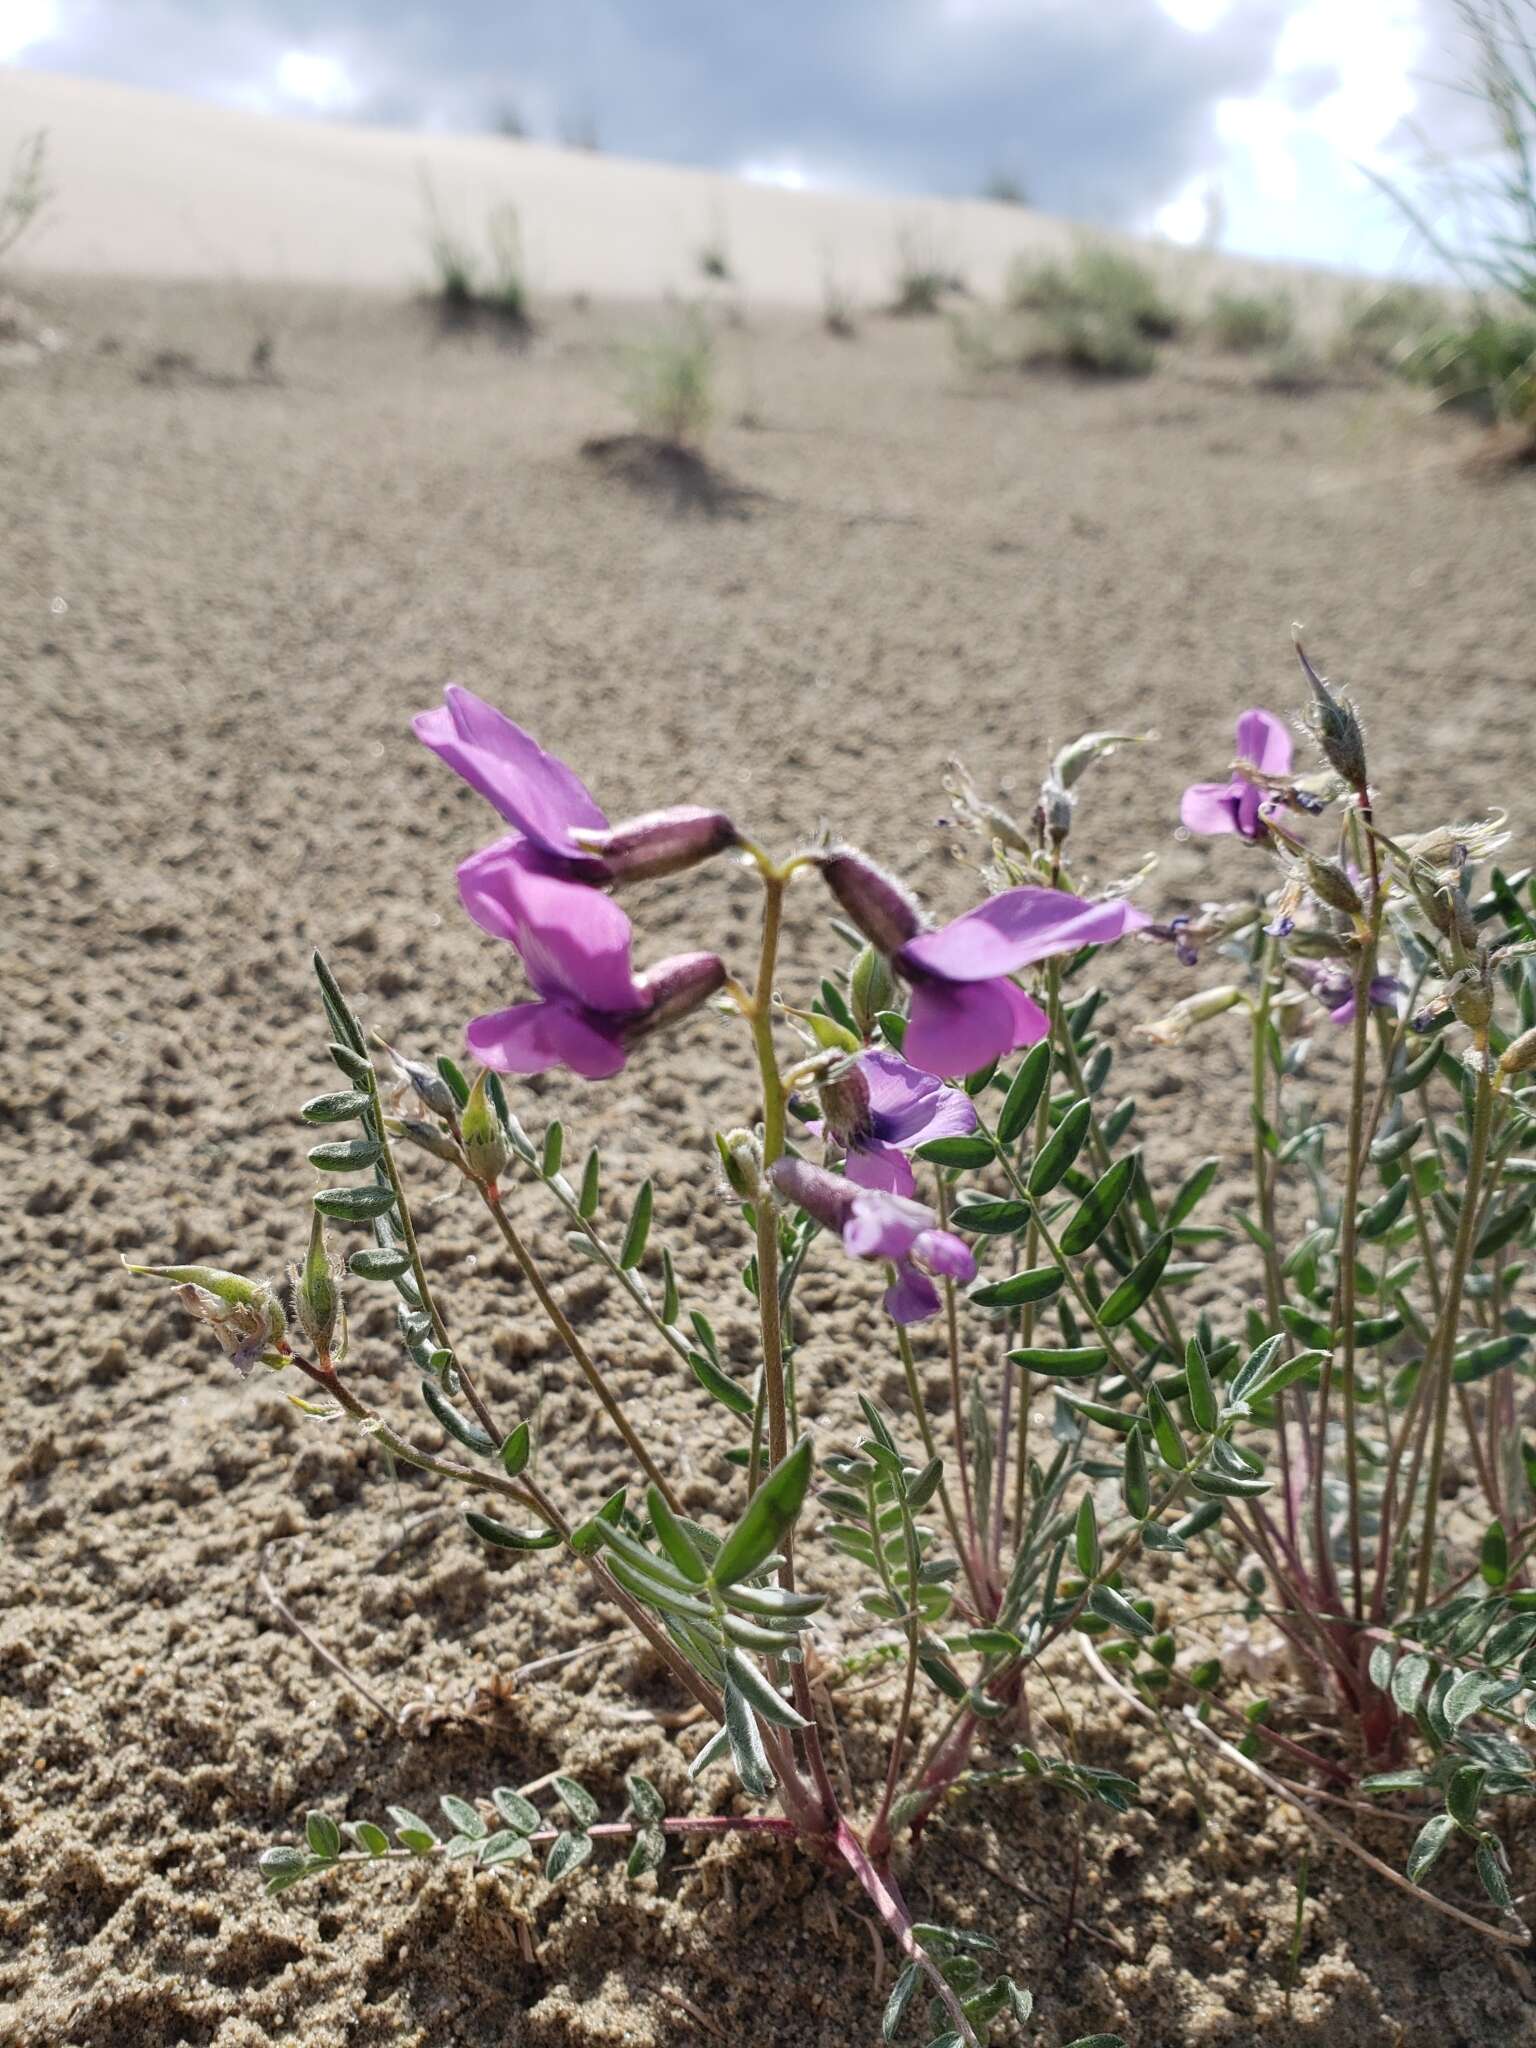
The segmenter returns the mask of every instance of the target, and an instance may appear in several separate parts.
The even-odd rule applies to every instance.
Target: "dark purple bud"
[[[643,1012],[632,1020],[625,1020],[625,1037],[641,1036],[673,1023],[696,1009],[722,988],[727,977],[724,962],[711,952],[697,952],[666,958],[636,978],[636,986],[647,1004]]]
[[[737,844],[739,836],[731,820],[721,811],[692,806],[680,806],[635,816],[605,830],[579,832],[580,844],[601,859],[612,881],[637,880],[667,875],[696,865]]]
[[[858,1061],[852,1059],[824,1079],[818,1091],[821,1109],[828,1130],[843,1145],[856,1143],[871,1132],[869,1083]]]
[[[847,1180],[797,1158],[784,1156],[768,1168],[768,1178],[779,1195],[788,1203],[802,1209],[829,1230],[841,1231],[859,1189]]]
[[[883,953],[894,954],[923,930],[923,917],[914,899],[897,880],[856,849],[842,847],[819,856],[819,865],[830,889],[855,926]]]
[[[1335,696],[1325,679],[1320,676],[1308,658],[1298,634],[1293,630],[1293,643],[1314,699],[1308,723],[1313,738],[1331,767],[1362,797],[1368,788],[1364,740],[1359,721],[1352,707]]]
[[[1314,793],[1295,787],[1289,793],[1289,799],[1297,809],[1308,815],[1320,815],[1326,807],[1323,799]]]

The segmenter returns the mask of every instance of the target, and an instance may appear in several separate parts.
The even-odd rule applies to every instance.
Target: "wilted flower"
[[[705,952],[675,956],[636,976],[631,963],[632,925],[614,900],[508,858],[493,847],[463,863],[458,873],[462,900],[477,924],[516,947],[539,998],[473,1019],[465,1031],[469,1047],[483,1065],[507,1073],[537,1073],[562,1064],[587,1079],[606,1079],[620,1071],[635,1040],[695,1008],[723,985],[726,969],[717,956]]]
[[[1287,961],[1287,971],[1311,992],[1337,1025],[1343,1026],[1353,1021],[1356,1009],[1355,978],[1349,967],[1340,960],[1304,961],[1292,960]],[[1369,984],[1369,1005],[1374,1008],[1393,1010],[1402,985],[1394,976],[1376,974]]]
[[[1150,1043],[1170,1048],[1180,1045],[1193,1029],[1245,1001],[1243,991],[1235,985],[1218,985],[1184,998],[1161,1017],[1135,1026],[1133,1035]]]
[[[196,1319],[207,1324],[242,1378],[247,1378],[257,1363],[268,1358],[281,1365],[286,1349],[286,1318],[280,1301],[270,1286],[223,1269],[200,1266],[149,1266],[123,1261],[129,1272],[173,1283],[184,1308]]]
[[[828,1136],[844,1148],[846,1177],[864,1187],[883,1189],[906,1197],[914,1193],[915,1181],[906,1155],[932,1138],[970,1133],[976,1128],[976,1112],[963,1090],[947,1086],[931,1073],[917,1069],[892,1051],[876,1049],[864,1052],[829,1077],[818,1090],[824,1121],[808,1123],[810,1131]]]
[[[524,842],[523,861],[571,880],[595,885],[666,874],[695,864],[737,843],[736,829],[722,812],[689,805],[657,811],[612,826],[578,775],[495,707],[457,685],[446,686],[443,705],[413,718],[414,734],[482,795],[518,830],[500,844],[503,853]]]
[[[910,1064],[936,1075],[967,1075],[1016,1047],[1038,1042],[1049,1030],[1045,1011],[1009,978],[1024,966],[1092,944],[1107,944],[1151,921],[1121,898],[1092,903],[1061,890],[1025,885],[1004,891],[935,931],[923,931],[919,908],[901,884],[855,849],[840,848],[820,857],[821,870],[845,911],[870,941],[888,955],[895,970],[913,989],[903,1053]]]
[[[959,1236],[939,1228],[933,1211],[922,1204],[879,1189],[865,1188],[801,1160],[785,1157],[769,1168],[769,1178],[779,1194],[840,1235],[845,1249],[854,1257],[890,1262],[897,1268],[897,1279],[884,1297],[885,1308],[899,1324],[924,1321],[938,1312],[941,1301],[929,1275],[937,1274],[968,1282],[977,1271],[971,1250]]]
[[[1243,712],[1236,723],[1235,762],[1231,778],[1225,783],[1198,783],[1185,789],[1180,806],[1181,821],[1187,830],[1206,835],[1235,833],[1255,843],[1266,836],[1269,810],[1278,800],[1272,785],[1290,776],[1293,753],[1290,733],[1280,719],[1266,710],[1256,708]]]

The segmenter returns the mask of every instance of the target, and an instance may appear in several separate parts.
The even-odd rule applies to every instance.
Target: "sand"
[[[711,455],[755,497],[745,519],[675,519],[580,456],[583,439],[625,428],[618,354],[659,312],[546,298],[530,351],[442,339],[404,294],[212,281],[150,284],[33,274],[28,299],[69,344],[0,380],[0,690],[13,715],[0,840],[9,905],[4,1042],[0,1631],[0,2037],[34,2048],[333,2048],[649,2048],[693,2040],[819,2048],[874,2041],[881,1999],[860,1898],[795,1855],[738,1842],[686,1854],[633,1890],[608,1860],[564,1885],[395,1866],[265,1901],[252,1859],[317,1805],[351,1819],[574,1769],[616,1814],[624,1769],[644,1769],[675,1804],[726,1810],[724,1777],[689,1792],[677,1697],[570,1569],[494,1561],[448,1515],[401,1531],[445,1496],[432,1480],[391,1479],[362,1440],[300,1417],[269,1377],[244,1387],[166,1298],[122,1275],[117,1256],[204,1258],[273,1273],[302,1250],[311,1177],[296,1105],[332,1082],[306,957],[320,943],[372,1025],[413,1051],[453,1048],[463,1018],[512,992],[503,956],[458,913],[452,863],[491,833],[490,817],[405,731],[449,676],[491,695],[579,764],[612,814],[679,800],[719,802],[777,845],[826,820],[901,867],[941,910],[968,900],[940,778],[953,750],[1006,800],[1028,804],[1044,746],[1091,726],[1156,727],[1153,749],[1095,772],[1078,827],[1104,877],[1161,853],[1147,901],[1168,907],[1232,885],[1234,852],[1173,842],[1178,788],[1224,761],[1237,708],[1297,701],[1287,631],[1296,615],[1368,711],[1374,771],[1394,810],[1420,824],[1520,800],[1529,769],[1529,486],[1465,473],[1466,432],[1385,389],[1262,394],[1191,354],[1133,387],[961,375],[941,323],[869,320],[845,343],[793,308],[720,323],[722,403]],[[959,1806],[901,1869],[916,1910],[985,1928],[1037,2000],[1036,2043],[1114,2027],[1138,2045],[1512,2043],[1536,2039],[1529,1975],[1315,1844],[1294,1987],[1288,1963],[1305,1830],[1200,1764],[1206,1833],[1177,1762],[1115,1703],[1076,1677],[1040,1705],[1043,1744],[1142,1774],[1147,1801],[1124,1820],[1020,1789]],[[719,1020],[699,1019],[605,1087],[530,1083],[518,1102],[535,1129],[558,1106],[573,1155],[603,1132],[611,1214],[654,1171],[659,1235],[743,1357],[751,1331],[731,1287],[743,1248],[713,1196],[707,1135],[752,1107],[741,1051]],[[586,1504],[630,1475],[471,1209],[428,1169],[418,1182],[428,1255],[498,1410],[538,1416],[551,1483]],[[1127,1026],[1188,986],[1164,952],[1117,956],[1119,1058],[1159,1174],[1197,1150],[1242,1157],[1241,1046],[1218,1029],[1176,1060],[1133,1043]],[[726,1509],[719,1416],[589,1277],[533,1188],[514,1207],[699,1513]],[[826,1443],[848,1428],[855,1372],[890,1400],[897,1380],[875,1294],[823,1259],[806,1285],[805,1407]],[[697,943],[745,954],[751,907],[741,879],[716,869],[636,893],[645,958]],[[266,1544],[285,1600],[393,1711],[481,1698],[481,1719],[415,1713],[403,1731],[334,1677],[277,1616],[258,1584]],[[400,1414],[416,1405],[381,1296],[354,1290],[359,1381]],[[825,910],[811,891],[794,904],[788,985],[809,994]],[[851,1682],[840,1699],[850,1751],[870,1759],[891,1698]],[[490,1696],[523,1661],[587,1643],[589,1660]],[[1532,1884],[1528,1832],[1513,1826],[1517,1892]],[[1471,1871],[1447,1863],[1446,1894],[1471,1903]],[[1395,1861],[1405,1831],[1383,1821],[1371,1840]],[[270,380],[247,374],[259,337],[271,340]]]

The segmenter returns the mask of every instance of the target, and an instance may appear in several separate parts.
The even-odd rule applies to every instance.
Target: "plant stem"
[[[1450,1270],[1434,1353],[1435,1403],[1423,1527],[1419,1555],[1415,1605],[1421,1609],[1426,1603],[1433,1566],[1434,1543],[1457,1334],[1464,1290],[1471,1259],[1482,1180],[1487,1157],[1492,1115],[1493,1091],[1486,1031],[1476,1034],[1477,1075],[1471,1146]]]
[[[651,1457],[623,1413],[622,1408],[561,1307],[549,1289],[535,1261],[507,1215],[498,1190],[486,1183],[475,1183],[501,1235],[545,1315],[643,1471],[676,1514],[683,1510],[660,1468]]]
[[[927,1414],[911,1341],[904,1326],[892,1323],[905,1378],[908,1396],[928,1460],[942,1459]],[[945,1475],[940,1477],[937,1493],[950,1537],[965,1574],[978,1619],[983,1615],[982,1591],[974,1560],[963,1537]],[[894,1281],[894,1268],[888,1268]]]
[[[1345,1430],[1352,1611],[1357,1621],[1363,1617],[1364,1599],[1357,1407],[1356,1341],[1357,1263],[1360,1185],[1363,1167],[1366,1067],[1368,1048],[1370,991],[1375,961],[1375,923],[1368,943],[1361,944],[1356,965],[1347,1161],[1340,1243],[1339,1313],[1342,1323],[1344,1423]],[[1320,1393],[1318,1438],[1320,1461],[1326,1460],[1325,1428],[1331,1352]],[[1317,1475],[1319,1498],[1322,1494],[1322,1462]]]

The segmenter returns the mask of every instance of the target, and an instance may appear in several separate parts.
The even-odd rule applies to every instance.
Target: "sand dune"
[[[828,278],[863,304],[888,299],[903,246],[987,295],[996,293],[1016,255],[1071,247],[1072,225],[1022,208],[977,201],[786,190],[725,175],[486,135],[445,135],[280,118],[89,80],[8,68],[0,71],[0,163],[29,130],[46,129],[57,202],[24,246],[26,264],[55,271],[180,279],[270,280],[400,288],[429,276],[422,177],[429,176],[450,227],[478,239],[492,210],[510,203],[519,213],[530,283],[537,292],[644,298],[699,289],[699,251],[710,242],[725,247],[741,291],[756,301],[790,306],[819,304]],[[1263,266],[1160,246],[1156,261],[1198,283],[1209,274],[1257,273]],[[1338,279],[1315,272],[1299,277],[1305,298],[1334,299]]]

